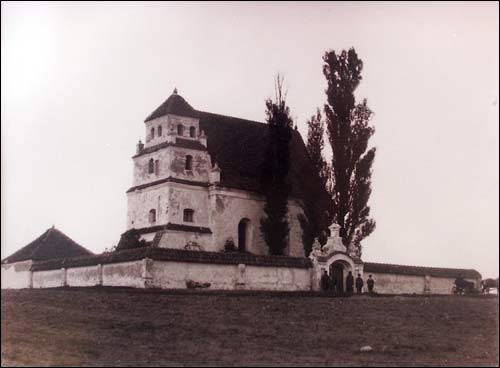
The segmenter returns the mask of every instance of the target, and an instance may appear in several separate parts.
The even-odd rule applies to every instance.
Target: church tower
[[[207,189],[213,181],[218,179],[213,172],[210,157],[207,151],[207,139],[205,133],[200,129],[199,114],[175,89],[172,95],[145,120],[145,143],[139,142],[133,160],[133,185],[127,192],[128,202],[127,229],[136,228],[143,239],[155,246],[174,248],[183,248],[188,244],[197,244],[210,243],[212,234],[209,224],[208,198]]]

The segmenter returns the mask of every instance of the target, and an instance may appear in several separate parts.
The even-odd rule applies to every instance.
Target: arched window
[[[194,210],[190,209],[184,209],[183,214],[183,218],[184,222],[194,222]]]
[[[152,224],[156,222],[156,211],[155,209],[151,209],[149,212],[149,223]]]
[[[185,170],[192,170],[192,157],[191,155],[187,155],[186,157],[185,166]]]
[[[177,134],[181,136],[183,136],[184,132],[184,128],[182,124],[179,124],[177,127]]]
[[[154,139],[155,135],[155,131],[154,127],[152,127],[150,133],[151,131],[150,136],[151,137],[149,138]]]
[[[162,126],[158,126],[158,137],[162,136]]]
[[[194,127],[190,127],[190,132],[189,130],[190,137],[195,137],[196,128]]]
[[[155,169],[154,171],[156,175],[159,175],[159,160],[156,160],[155,162],[155,166],[154,170]]]
[[[148,167],[148,171],[151,175],[151,173],[154,173],[154,161],[155,160],[151,159],[150,158]]]

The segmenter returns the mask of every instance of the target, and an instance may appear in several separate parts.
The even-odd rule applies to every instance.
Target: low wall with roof
[[[216,290],[233,290],[237,289],[287,291],[305,291],[318,289],[318,281],[313,276],[316,271],[310,259],[279,256],[263,256],[243,253],[210,252],[148,247],[96,255],[59,259],[37,262],[27,261],[8,264],[2,264],[2,288],[47,288],[68,286],[72,287],[109,286],[144,288],[185,289],[190,285],[204,286]],[[366,262],[358,269],[364,280],[364,291],[367,291],[366,281],[370,273],[375,281],[375,292],[383,294],[451,294],[456,277],[460,277],[473,282],[478,288],[482,276],[474,270],[434,268],[371,263]]]
[[[106,286],[114,286],[144,288],[184,289],[191,285],[196,285],[218,290],[250,289],[255,290],[311,290],[310,269],[312,265],[308,259],[279,256],[261,256],[249,254],[216,252],[190,251],[184,250],[146,247],[98,255],[59,259],[37,262],[23,268],[24,274],[15,275],[27,278],[22,282],[2,282],[2,288],[20,287],[47,288],[69,286],[73,287]],[[10,268],[14,269],[14,265],[4,265],[2,269],[3,274]]]
[[[481,276],[477,271],[469,269],[436,268],[432,267],[408,266],[387,264],[371,263],[364,263],[363,278],[365,282],[364,290],[367,291],[366,281],[370,273],[375,281],[374,292],[384,294],[452,294],[456,278],[461,277],[468,281],[473,282],[476,288],[480,287]]]

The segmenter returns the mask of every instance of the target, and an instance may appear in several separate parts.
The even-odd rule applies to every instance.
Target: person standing
[[[373,292],[374,284],[375,283],[373,277],[372,279],[372,275],[370,274],[368,279],[367,282],[368,289],[369,293],[372,293]]]
[[[350,295],[353,293],[354,279],[354,278],[351,271],[350,270],[346,278],[346,293]]]
[[[321,290],[325,292],[328,290],[329,284],[329,278],[328,274],[326,270],[323,270],[323,274],[322,274],[320,282]]]
[[[363,279],[362,279],[360,274],[358,272],[358,275],[356,279],[356,285],[357,293],[360,294],[362,293],[362,288],[364,284]]]

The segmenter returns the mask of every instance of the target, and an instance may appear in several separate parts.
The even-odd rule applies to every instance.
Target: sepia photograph
[[[234,2],[186,1],[1,1],[1,366],[289,366],[394,366],[499,367],[499,2],[257,1]]]

